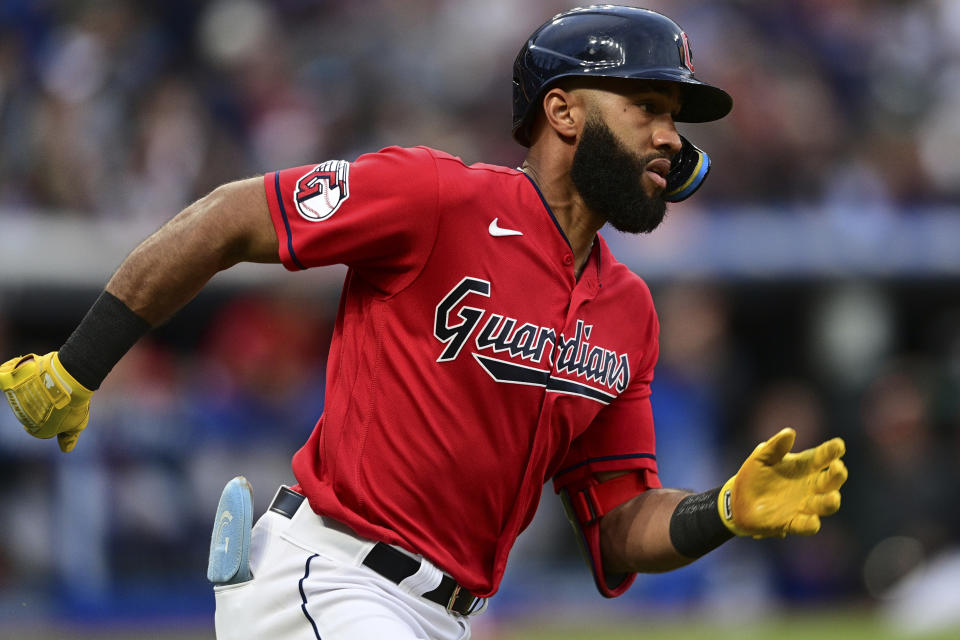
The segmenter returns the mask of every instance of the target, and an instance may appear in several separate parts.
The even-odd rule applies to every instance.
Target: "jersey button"
[[[572,254],[565,254],[563,257],[563,264],[567,266],[571,266],[574,262],[574,258]]]

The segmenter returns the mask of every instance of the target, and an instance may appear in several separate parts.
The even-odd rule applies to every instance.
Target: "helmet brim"
[[[703,83],[697,84],[681,82],[681,108],[674,121],[695,123],[719,120],[729,114],[732,109],[733,103],[732,97],[725,91],[717,87]]]
[[[680,91],[681,108],[673,120],[678,122],[693,123],[711,122],[722,118],[729,114],[733,106],[733,98],[725,91],[694,78],[688,73],[678,72],[672,69],[644,69],[634,73],[624,70],[618,73],[605,72],[604,75],[579,72],[558,75],[542,87],[538,92],[534,102],[540,102],[548,90],[567,78],[595,78],[601,82],[611,78],[661,81],[677,85]],[[527,112],[527,117],[514,128],[513,133],[515,140],[524,146],[530,146],[530,131],[538,111],[532,109]]]

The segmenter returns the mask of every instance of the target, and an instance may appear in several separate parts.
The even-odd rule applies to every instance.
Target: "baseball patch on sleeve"
[[[349,162],[342,160],[331,160],[317,165],[297,181],[294,194],[295,205],[301,217],[309,221],[322,221],[332,217],[349,196],[348,178],[349,174]]]

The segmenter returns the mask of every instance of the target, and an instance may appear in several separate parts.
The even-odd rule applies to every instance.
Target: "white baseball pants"
[[[251,537],[250,564],[254,579],[240,584],[216,586],[216,637],[220,640],[464,640],[470,639],[470,623],[466,618],[420,596],[438,587],[443,574],[436,566],[423,559],[420,571],[397,585],[361,563],[375,543],[359,537],[344,525],[316,515],[305,499],[291,519],[268,510],[255,524]]]

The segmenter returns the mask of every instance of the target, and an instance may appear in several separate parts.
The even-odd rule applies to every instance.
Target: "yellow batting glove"
[[[76,381],[63,367],[55,351],[42,356],[31,354],[9,360],[0,366],[0,388],[4,393],[11,408],[28,433],[36,437],[45,439],[57,436],[60,449],[66,453],[73,449],[81,431],[86,427],[89,419],[89,408],[92,392]]]
[[[788,534],[813,535],[820,530],[820,517],[831,515],[839,509],[841,501],[840,488],[848,477],[848,471],[841,458],[845,452],[845,442],[840,438],[834,438],[814,448],[790,454],[797,433],[793,429],[785,428],[769,440],[758,445],[736,474],[723,485],[717,502],[722,522],[736,535],[760,538],[777,536],[784,537]]]

